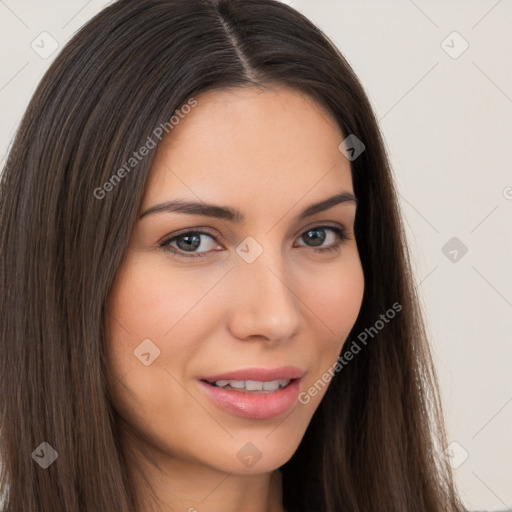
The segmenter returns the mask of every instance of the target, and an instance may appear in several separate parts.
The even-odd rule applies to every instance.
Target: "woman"
[[[38,87],[19,129],[1,177],[0,202],[1,422],[2,490],[6,512],[124,512],[173,511],[222,512],[462,511],[444,454],[445,440],[438,390],[413,283],[391,173],[375,118],[359,81],[341,54],[313,24],[288,6],[269,0],[119,0],[86,24],[57,57]]]

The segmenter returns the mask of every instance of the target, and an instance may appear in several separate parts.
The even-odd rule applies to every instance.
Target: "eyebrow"
[[[152,214],[161,213],[178,213],[194,215],[199,215],[217,218],[237,223],[243,223],[245,220],[245,215],[239,210],[234,208],[204,203],[186,201],[186,200],[177,199],[158,204],[151,207],[141,214],[139,219]],[[343,203],[352,202],[357,206],[358,202],[357,198],[350,192],[345,191],[316,203],[310,205],[300,212],[297,217],[299,221],[305,218],[324,211]]]

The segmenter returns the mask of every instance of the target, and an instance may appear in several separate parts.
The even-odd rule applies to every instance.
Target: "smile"
[[[264,420],[275,418],[290,410],[297,401],[300,389],[300,382],[305,372],[295,367],[282,367],[274,369],[253,369],[241,370],[217,376],[202,378],[198,381],[201,389],[214,404],[224,411],[243,418]]]

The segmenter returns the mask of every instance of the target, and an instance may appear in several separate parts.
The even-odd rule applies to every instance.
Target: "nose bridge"
[[[276,247],[256,245],[254,239],[245,241],[236,249],[240,257],[236,264],[233,277],[238,288],[232,308],[232,332],[242,339],[252,335],[258,335],[273,339],[284,339],[292,336],[298,324],[299,314],[297,299],[293,291],[292,267],[287,266],[280,247]],[[245,257],[252,252],[251,258]]]

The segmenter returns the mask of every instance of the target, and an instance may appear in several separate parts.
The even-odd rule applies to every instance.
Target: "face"
[[[125,261],[118,272],[108,303],[108,366],[114,407],[139,438],[142,447],[178,464],[208,467],[231,473],[246,474],[269,471],[281,466],[293,455],[329,384],[316,385],[316,394],[308,391],[332,367],[359,313],[365,284],[353,229],[356,209],[349,162],[337,147],[345,137],[327,113],[309,97],[288,88],[248,88],[204,93],[196,97],[197,105],[177,123],[158,147]],[[340,196],[326,205],[307,210],[335,196]]]

